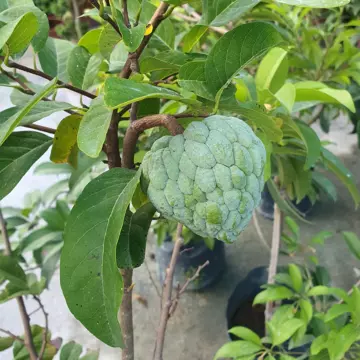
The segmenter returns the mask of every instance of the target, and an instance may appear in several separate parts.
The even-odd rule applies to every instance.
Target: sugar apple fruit
[[[254,209],[259,204],[261,192],[264,185],[263,175],[266,158],[266,152],[262,142],[245,122],[240,119],[233,117],[214,115],[203,120],[191,122],[182,135],[165,136],[155,141],[151,149],[144,158],[142,165],[142,180],[150,200],[159,212],[166,218],[178,221],[183,224],[195,233],[203,237],[213,237],[226,242],[233,242],[249,223]]]

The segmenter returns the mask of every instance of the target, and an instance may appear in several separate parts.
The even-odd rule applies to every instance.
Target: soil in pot
[[[202,269],[200,276],[189,284],[186,290],[198,290],[206,288],[212,285],[218,281],[223,273],[226,265],[225,258],[224,243],[218,240],[215,241],[213,250],[209,249],[203,240],[198,240],[192,241],[182,247],[175,269],[173,286],[176,287],[178,283],[184,284],[187,279],[194,275],[198,267],[209,261],[209,265]],[[158,270],[158,276],[161,283],[164,282],[166,271],[171,259],[174,244],[171,237],[167,237],[163,244],[157,248],[156,254],[156,258]]]

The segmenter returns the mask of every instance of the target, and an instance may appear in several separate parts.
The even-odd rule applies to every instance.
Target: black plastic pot
[[[274,214],[274,201],[271,195],[266,186],[265,186],[261,196],[261,201],[259,206],[257,210],[261,215],[268,219],[273,220]],[[297,204],[294,200],[293,204],[301,214],[305,217],[310,213],[313,208],[313,205],[309,197],[306,196],[304,199]]]
[[[213,251],[205,245],[204,241],[198,241],[192,242],[182,247],[180,255],[175,268],[173,287],[176,287],[178,283],[183,284],[190,277],[194,274],[198,267],[204,264],[208,259],[209,265],[202,269],[200,275],[196,280],[191,282],[187,288],[187,290],[199,290],[210,286],[219,280],[225,269],[226,265],[225,258],[224,243],[216,239]],[[157,248],[156,257],[158,268],[158,276],[161,283],[164,282],[166,270],[170,262],[174,244],[171,238],[169,236],[161,246]],[[187,249],[189,251],[182,251]]]

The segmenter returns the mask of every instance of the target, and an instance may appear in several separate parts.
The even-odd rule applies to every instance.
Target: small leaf
[[[123,68],[127,60],[129,53],[126,51],[124,43],[121,40],[120,42],[116,44],[112,52],[111,53],[109,63],[109,73],[119,73]]]
[[[254,305],[268,302],[273,301],[292,298],[294,295],[293,291],[292,291],[286,287],[282,286],[277,286],[275,287],[267,288],[267,289],[259,293],[255,298],[253,303]]]
[[[71,173],[72,171],[72,167],[67,164],[55,164],[51,162],[46,162],[39,164],[34,170],[34,175],[60,175],[58,174],[66,175]]]
[[[58,163],[70,163],[72,158],[70,157],[74,154],[74,150],[77,151],[77,135],[80,123],[82,116],[78,115],[70,115],[62,120],[58,126],[54,137],[54,141],[50,157],[51,161]]]
[[[70,341],[70,342],[64,345],[61,349],[60,356],[60,360],[79,360],[80,356],[82,352],[82,346],[73,341]]]
[[[15,132],[8,138],[0,148],[0,181],[1,185],[0,194],[0,200],[10,193],[34,163],[44,154],[51,144],[52,142],[51,138],[36,132]],[[18,147],[20,143],[22,147]]]
[[[349,305],[345,304],[334,304],[327,312],[324,318],[324,322],[328,322],[333,320],[338,317],[346,313],[350,313],[351,311]]]
[[[69,75],[70,80],[74,86],[79,88],[83,88],[83,85],[85,74],[91,55],[84,47],[78,46],[73,48],[69,55],[67,66],[67,71]]]
[[[298,240],[299,234],[299,228],[298,224],[290,217],[288,216],[284,218],[287,225],[291,231],[296,237]]]
[[[54,231],[46,227],[42,227],[33,231],[22,239],[20,243],[19,248],[23,254],[24,253],[36,250],[42,247],[49,242],[60,241],[62,240],[61,231]]]
[[[32,40],[38,29],[38,22],[36,17],[33,12],[29,12],[14,20],[9,22],[0,28],[0,49],[7,45],[8,52],[11,55],[18,53],[26,48]]]
[[[0,276],[5,279],[7,280],[14,285],[21,288],[27,288],[27,282],[25,273],[16,260],[10,256],[8,256],[0,255]]]
[[[309,300],[302,299],[299,301],[300,311],[301,309],[300,314],[301,319],[305,321],[306,325],[310,322],[313,316],[313,306]]]
[[[325,192],[329,197],[331,199],[335,202],[337,201],[337,190],[335,185],[323,174],[317,171],[313,171],[312,174],[312,179],[316,186]]]
[[[320,156],[321,149],[321,145],[319,137],[317,135],[313,129],[301,122],[298,122],[297,124],[301,132],[302,138],[307,151],[306,161],[304,166],[304,170],[308,170],[309,169],[316,163]]]
[[[274,95],[274,96],[287,110],[290,114],[292,112],[295,101],[296,95],[296,90],[293,84],[291,83],[285,83]]]
[[[186,54],[186,52],[190,52],[194,46],[198,43],[207,31],[209,26],[197,24],[193,26],[192,26],[189,32],[186,33],[182,40],[183,44],[183,50]]]
[[[337,176],[348,189],[354,200],[356,208],[360,202],[360,194],[357,188],[355,180],[353,175],[336,156],[322,146],[321,152],[325,166]]]
[[[128,209],[126,213],[123,226],[117,246],[116,254],[117,258],[117,266],[120,268],[135,268],[140,266],[144,261],[146,245],[147,235],[153,216],[156,210],[151,203],[148,202],[137,210],[134,214]]]
[[[352,254],[359,260],[360,260],[360,240],[358,236],[355,233],[347,231],[343,231],[342,234]]]
[[[311,239],[311,243],[314,244],[320,244],[320,245],[324,244],[324,240],[325,240],[333,236],[333,233],[329,231],[324,231],[326,230],[322,231],[317,234]]]
[[[277,2],[290,5],[304,7],[321,8],[325,8],[340,7],[345,5],[349,3],[351,1],[349,0],[325,0],[320,2],[316,0],[280,0]]]
[[[9,110],[7,110],[6,116],[2,113],[4,115],[0,117],[0,145],[2,145],[12,132],[19,124],[22,120],[41,99],[45,97],[55,89],[57,80],[56,78],[51,81],[31,98],[28,103],[26,103],[24,107],[19,110],[15,113],[12,113],[14,110],[9,114]]]
[[[104,99],[107,106],[112,109],[123,107],[134,102],[150,98],[158,98],[182,101],[187,101],[179,93],[163,88],[143,83],[139,83],[132,80],[117,78],[107,78],[105,85],[105,94]]]
[[[69,77],[67,71],[67,64],[69,56],[71,52],[74,47],[73,43],[69,41],[60,39],[56,39],[49,37],[46,42],[44,48],[40,51],[38,55],[41,67],[44,72],[49,75],[53,77],[57,77],[60,81],[67,82],[69,81]]]
[[[110,56],[116,45],[121,39],[120,35],[118,34],[110,24],[106,24],[103,28],[99,37],[99,49],[101,54],[105,59],[109,60]]]
[[[88,50],[90,54],[94,54],[98,52],[99,52],[99,41],[100,35],[102,31],[102,28],[95,28],[85,33],[81,38],[78,43],[78,46],[82,46]]]
[[[244,357],[250,355],[255,354],[262,349],[262,346],[260,346],[252,342],[244,341],[240,340],[238,341],[234,341],[226,344],[221,347],[217,352],[214,358],[214,360],[216,360],[222,358],[235,358]]]
[[[101,55],[99,54],[95,54],[91,56],[87,65],[82,85],[82,89],[86,90],[92,87],[93,86],[99,72],[103,59]]]
[[[177,73],[182,65],[184,65],[189,59],[187,55],[178,51],[165,51],[167,52],[162,52],[154,56],[149,56],[142,59],[140,63],[140,68],[142,73],[146,73],[156,71],[167,71]]]
[[[103,97],[98,97],[92,101],[90,107],[80,123],[79,130],[77,136],[77,140],[79,148],[82,151],[87,155],[93,158],[98,157],[101,151],[106,138],[106,134],[110,124],[112,113],[105,105]]]
[[[289,274],[291,278],[294,290],[299,293],[301,292],[303,285],[303,284],[302,274],[298,266],[294,264],[289,264]]]
[[[232,79],[241,69],[252,61],[266,53],[271,48],[280,44],[283,40],[281,36],[273,26],[267,23],[257,22],[253,22],[238,26],[221,37],[219,41],[212,48],[205,63],[205,72],[206,84],[212,94],[219,100],[223,91]]]
[[[251,330],[247,328],[241,326],[237,326],[230,329],[229,332],[230,333],[238,337],[256,344],[260,346],[262,346],[262,343],[260,337],[255,333]]]
[[[283,343],[291,337],[300,327],[304,325],[303,321],[299,319],[294,318],[286,321],[282,324],[277,327],[276,328],[272,327],[271,322],[267,324],[269,327],[271,335],[272,341],[272,345],[274,346],[279,345]]]
[[[92,333],[102,341],[111,346],[116,347],[122,346],[122,340],[121,331],[117,317],[119,306],[121,302],[123,285],[121,277],[116,264],[116,247],[123,224],[126,210],[130,202],[139,180],[140,172],[119,168],[115,168],[106,172],[90,182],[85,188],[72,209],[66,225],[64,236],[64,246],[62,250],[60,266],[60,277],[62,289],[69,308],[76,318]]]
[[[0,352],[5,350],[9,348],[13,345],[14,341],[15,340],[11,337],[0,337]]]

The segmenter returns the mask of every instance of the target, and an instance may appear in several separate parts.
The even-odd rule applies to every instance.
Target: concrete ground
[[[211,360],[217,349],[227,341],[225,311],[228,298],[239,281],[254,267],[268,264],[269,252],[259,240],[252,222],[235,244],[225,246],[227,268],[221,280],[207,291],[184,293],[174,316],[169,320],[165,349],[164,359],[169,360]],[[320,255],[323,265],[328,267],[333,277],[334,284],[349,289],[355,281],[354,269],[356,265],[341,237],[340,231],[345,230],[353,231],[360,235],[360,211],[354,211],[354,205],[346,189],[339,184],[339,201],[335,204],[326,199],[317,204],[310,218],[312,225],[301,224],[302,239],[308,239],[320,230],[332,230],[337,234],[327,241]],[[64,341],[74,340],[89,349],[100,349],[100,359],[111,360],[120,359],[120,350],[107,347],[91,335],[72,315],[68,310],[60,288],[58,271],[52,281],[50,288],[41,295],[49,315],[49,322],[53,337],[62,337]],[[134,271],[135,293],[147,300],[147,307],[135,299],[134,304],[134,318],[136,353],[136,360],[151,360],[160,310],[159,298],[149,276],[148,269],[144,265]],[[330,135],[321,134],[323,138],[330,139],[338,144],[331,149],[341,155],[345,163],[351,169],[360,186],[360,151],[355,148],[356,140],[355,136],[349,134],[349,128],[344,118],[333,124]],[[0,328],[5,328],[17,334],[21,334],[21,324],[15,300],[0,306]],[[2,205],[20,205],[23,195],[31,188],[43,188],[45,179],[49,181],[48,177],[44,178],[34,177],[31,172],[21,183],[15,192],[5,199]],[[153,278],[157,279],[156,270],[156,262],[151,258],[155,251],[155,240],[150,236],[147,251],[146,261]],[[268,243],[270,243],[272,222],[258,216],[261,228]],[[43,324],[43,319],[39,311],[30,317],[33,324]],[[63,115],[59,114],[44,122],[50,126],[52,122],[57,123]],[[8,351],[0,354],[0,360],[12,359],[12,354]],[[36,308],[36,304],[31,300],[27,300],[26,305],[29,312]],[[5,99],[8,95],[8,90],[0,87],[0,98]],[[61,100],[77,100],[67,92]],[[0,111],[9,106],[5,100],[0,105]],[[25,60],[31,64],[31,58]]]

